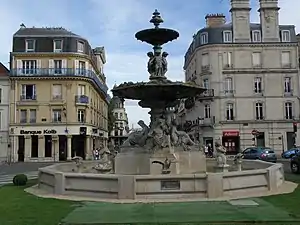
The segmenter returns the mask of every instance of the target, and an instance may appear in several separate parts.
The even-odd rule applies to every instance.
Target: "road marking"
[[[4,175],[0,175],[0,186],[4,185],[5,184],[11,184],[13,181],[14,176],[18,174],[6,174]],[[27,176],[28,180],[37,179],[38,177],[38,171],[30,171],[32,172],[25,173],[23,173]]]

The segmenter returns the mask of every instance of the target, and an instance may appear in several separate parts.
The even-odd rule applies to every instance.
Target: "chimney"
[[[226,19],[224,15],[225,14],[207,14],[205,18],[206,20],[206,27],[218,27],[226,23]]]

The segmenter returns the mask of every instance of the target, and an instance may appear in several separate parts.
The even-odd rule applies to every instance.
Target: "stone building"
[[[290,148],[294,143],[293,123],[299,121],[299,77],[297,43],[294,25],[279,25],[279,9],[277,0],[259,0],[260,23],[250,23],[250,7],[249,0],[231,0],[231,22],[226,23],[225,18],[222,14],[206,15],[206,27],[202,28],[194,35],[193,40],[186,53],[184,67],[187,81],[195,82],[208,89],[203,95],[188,99],[179,108],[179,119],[192,136],[204,144],[213,143],[216,139],[220,140],[230,153],[234,153],[249,146],[255,145],[273,147],[278,153],[285,149]],[[296,144],[300,144],[297,137]]]
[[[11,160],[10,148],[9,129],[9,96],[10,88],[9,75],[9,71],[1,62],[0,64],[0,164],[5,161],[10,162]]]
[[[115,124],[111,133],[109,137],[109,138],[111,142],[114,146],[121,146],[128,136],[128,119],[126,111],[124,104],[124,99],[122,99],[116,96],[115,95],[112,99],[113,109],[113,113],[115,120]]]
[[[23,25],[13,36],[13,47],[10,57],[11,90],[10,99],[10,134],[12,138],[13,155],[14,161],[59,161],[67,160],[76,155],[87,159],[91,157],[92,149],[102,142],[106,142],[108,138],[107,126],[108,100],[106,80],[103,71],[103,66],[106,61],[104,47],[92,48],[86,39],[63,28],[27,28]]]

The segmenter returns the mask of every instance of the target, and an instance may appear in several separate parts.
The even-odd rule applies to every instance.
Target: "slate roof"
[[[0,77],[8,77],[9,75],[9,71],[7,67],[5,66],[0,62]]]
[[[28,37],[33,36],[31,37],[40,36],[45,36],[49,37],[54,36],[58,36],[65,37],[63,36],[73,37],[77,37],[82,38],[82,37],[65,29],[66,28],[37,28],[33,27],[31,28],[21,28],[12,36],[17,37]]]

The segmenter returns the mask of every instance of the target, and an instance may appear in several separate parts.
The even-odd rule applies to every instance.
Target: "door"
[[[287,149],[288,150],[294,147],[294,141],[295,143],[294,138],[294,132],[286,132]]]
[[[25,145],[25,137],[23,136],[18,136],[18,153],[17,151],[18,155],[18,162],[24,162]]]
[[[63,135],[59,135],[59,161],[66,161],[67,159],[67,136]]]

